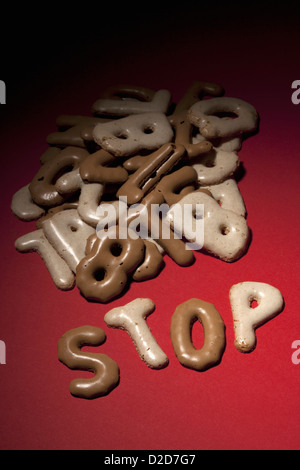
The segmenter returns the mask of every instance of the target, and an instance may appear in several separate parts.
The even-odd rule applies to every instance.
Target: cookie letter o
[[[191,299],[179,305],[178,305],[172,317],[170,334],[173,347],[175,354],[181,364],[186,367],[199,371],[204,371],[219,363],[225,350],[225,325],[220,315],[213,304],[197,299]],[[191,339],[191,332],[193,324],[198,320],[202,324],[205,338],[202,348],[197,350],[194,346]]]

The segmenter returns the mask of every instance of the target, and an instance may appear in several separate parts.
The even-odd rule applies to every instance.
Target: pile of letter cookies
[[[246,209],[235,178],[240,163],[238,155],[243,140],[257,130],[258,116],[254,107],[240,99],[224,97],[222,88],[215,83],[194,82],[177,105],[172,102],[170,92],[166,90],[155,91],[140,87],[121,86],[107,89],[94,104],[92,116],[60,116],[57,120],[58,131],[47,136],[48,149],[40,158],[40,167],[33,178],[12,197],[11,211],[22,221],[36,221],[36,230],[17,239],[15,245],[19,252],[38,252],[58,289],[69,290],[76,286],[86,299],[106,303],[120,296],[131,282],[146,281],[158,275],[164,264],[164,256],[168,256],[180,266],[189,267],[194,261],[194,250],[186,247],[194,243],[198,204],[203,206],[203,242],[197,251],[212,255],[226,262],[236,261],[247,252],[249,241],[249,230],[246,219]],[[191,299],[177,307],[171,321],[171,340],[177,358],[184,366],[197,370],[205,370],[220,362],[225,346],[225,330],[223,320],[213,305],[198,299]],[[92,370],[95,374],[93,380],[77,379],[70,384],[72,395],[88,398],[105,395],[119,383],[119,368],[115,361],[103,354],[83,353],[80,348],[84,345],[100,345],[106,338],[101,328],[85,326],[65,333],[58,344],[59,359],[70,368]],[[230,294],[237,350],[251,352],[255,346],[255,329],[283,309],[283,297],[276,288],[263,283],[243,282],[232,287]],[[103,317],[108,327],[125,329],[131,337],[140,356],[150,368],[162,368],[168,364],[168,358],[160,348],[147,325],[146,318],[156,307],[151,299],[136,299],[128,304],[110,311]],[[196,351],[191,340],[191,328],[196,319],[202,324],[205,337],[203,347]],[[154,224],[153,207],[166,208],[157,215]],[[259,303],[254,312],[250,305],[254,299]],[[164,231],[167,221],[169,229],[167,237]],[[174,217],[179,213],[185,217]]]

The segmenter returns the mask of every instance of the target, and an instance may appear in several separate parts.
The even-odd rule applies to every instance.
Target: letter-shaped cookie
[[[44,262],[51,276],[56,287],[62,290],[68,290],[73,288],[75,283],[74,275],[67,264],[59,255],[46,238],[42,229],[39,229],[18,238],[15,242],[15,246],[17,250],[24,253],[33,252],[37,252]]]
[[[105,99],[126,100],[132,100],[132,99],[146,102],[150,102],[153,98],[155,94],[155,91],[151,89],[135,85],[121,84],[110,86],[103,91],[99,97],[99,100]],[[92,109],[93,113],[97,114],[94,104]]]
[[[170,227],[170,223],[165,221],[165,217],[161,217],[161,213],[165,213],[163,192],[158,192],[155,187],[142,201],[141,204],[144,209],[139,213],[143,214],[142,219],[148,219],[147,228],[149,237],[155,240],[160,247],[178,264],[182,266],[189,266],[194,262],[195,258],[192,250],[188,249],[186,244],[180,237],[179,239]],[[134,223],[136,223],[135,214],[132,217]],[[129,222],[129,227],[132,225]]]
[[[135,271],[132,276],[134,281],[142,281],[150,279],[154,277],[158,274],[161,269],[163,265],[163,256],[159,248],[158,249],[159,245],[155,244],[154,241],[150,241],[146,239],[144,240],[145,248],[145,257],[141,265]]]
[[[241,150],[242,146],[242,136],[239,136],[235,137],[227,137],[223,138],[213,139],[212,144],[213,142],[213,147],[226,152],[237,152]],[[198,133],[192,138],[193,143],[201,142],[202,141],[207,140],[199,133]]]
[[[81,178],[85,181],[91,182],[106,183],[113,183],[120,184],[125,182],[128,178],[128,174],[126,170],[121,166],[115,167],[111,167],[108,165],[116,161],[116,157],[103,149],[101,149],[91,154],[84,160],[80,166],[80,172]]]
[[[196,212],[197,204],[203,204],[204,210],[204,232],[203,249],[225,261],[230,262],[234,261],[241,257],[247,248],[249,240],[249,229],[245,218],[229,210],[221,208],[216,200],[203,192],[199,191],[195,191],[183,197],[178,203],[171,207],[167,214],[171,227],[174,228],[175,233],[182,232],[186,239],[192,242],[198,241],[194,238],[196,232],[197,216]],[[189,220],[188,229],[184,224]],[[182,211],[176,212],[179,205]],[[181,213],[182,217],[175,216]]]
[[[58,341],[58,359],[65,365],[73,370],[84,370],[94,372],[94,377],[90,378],[75,379],[71,381],[69,388],[72,395],[80,398],[91,399],[106,395],[118,385],[119,381],[119,367],[115,361],[105,354],[80,351],[83,346],[98,346],[104,343],[106,336],[102,329],[87,325],[67,331]]]
[[[191,165],[198,175],[198,183],[201,185],[214,185],[222,182],[233,175],[239,166],[240,162],[238,155],[235,151],[225,151],[215,147],[213,147],[209,152],[198,157],[197,157],[191,161]]]
[[[80,189],[80,193],[78,201],[77,209],[81,219],[89,225],[96,227],[99,219],[96,214],[98,206],[105,189],[105,185],[100,183],[85,183],[80,176],[79,167],[59,178],[56,183],[56,188],[60,194],[72,193]]]
[[[85,142],[82,133],[86,128],[93,128],[97,124],[109,121],[107,119],[103,119],[95,117],[86,116],[68,115],[62,115],[57,118],[56,123],[59,131],[51,133],[47,137],[47,143],[52,146],[61,147],[74,146],[84,148],[86,148]]]
[[[173,348],[176,356],[181,364],[186,367],[199,371],[204,371],[216,365],[220,362],[226,346],[225,333],[225,325],[220,315],[213,304],[198,299],[193,298],[177,306],[171,320],[171,329],[170,331]],[[204,335],[204,342],[202,347],[197,350],[194,346],[191,339],[191,334],[193,325],[197,320],[202,324]]]
[[[11,203],[11,209],[14,215],[20,219],[20,220],[29,221],[35,220],[44,215],[45,209],[39,206],[33,202],[29,189],[29,183],[21,188],[13,195]]]
[[[268,284],[259,282],[252,282],[248,281],[236,284],[232,286],[229,293],[229,297],[232,311],[235,337],[235,346],[238,351],[246,353],[250,352],[256,348],[256,336],[255,329],[274,317],[282,311],[284,302],[281,292],[276,288]],[[252,301],[256,301],[258,305],[254,309],[252,306]]]
[[[73,209],[77,209],[78,205],[78,204],[77,200],[76,202],[66,202],[58,206],[52,207],[54,208],[49,208],[46,214],[38,219],[35,224],[37,229],[42,229],[43,225],[42,225],[44,221],[50,218],[55,214],[62,211],[67,210]]]
[[[155,305],[151,299],[143,298],[138,298],[123,306],[115,308],[106,313],[104,320],[108,327],[117,328],[126,330],[133,342],[141,359],[151,368],[158,369],[165,367],[168,363],[168,358],[159,346],[156,340],[152,334],[146,322],[146,317],[151,314],[155,307]]]
[[[160,113],[145,113],[132,115],[106,123],[96,125],[93,131],[94,141],[107,151],[117,156],[129,156],[143,149],[154,150],[171,141],[173,137],[173,132],[168,120],[164,114]]]
[[[238,184],[236,182],[233,178],[229,178],[222,183],[214,185],[206,186],[201,187],[201,189],[208,189],[213,197],[219,204],[223,209],[227,209],[232,211],[239,215],[246,217],[246,210],[243,198],[239,190]]]
[[[190,107],[188,114],[188,118],[191,123],[199,128],[200,132],[205,138],[210,139],[221,137],[231,137],[240,135],[244,133],[250,132],[255,130],[257,125],[258,116],[254,107],[248,103],[239,99],[228,97],[219,97],[211,99],[199,101]],[[233,114],[235,119],[228,116],[226,114]],[[224,117],[218,116],[219,112],[221,114],[225,114]]]
[[[79,167],[71,171],[66,173],[59,178],[57,180],[55,184],[55,189],[62,195],[67,194],[72,194],[79,190],[84,183],[80,175]]]
[[[190,166],[184,166],[176,171],[169,174],[163,177],[156,187],[157,191],[162,193],[165,201],[170,206],[176,203],[185,195],[195,190],[195,187],[197,183],[197,174],[195,170]]]
[[[195,81],[189,87],[183,97],[177,105],[173,114],[168,117],[171,124],[175,131],[175,143],[184,145],[188,155],[191,158],[209,151],[211,148],[212,144],[204,139],[201,141],[193,142],[192,133],[192,126],[187,117],[188,109],[200,99],[201,99],[206,95],[214,95],[214,96],[222,94],[223,90],[220,86],[214,83]]]
[[[95,233],[95,229],[87,224],[80,218],[76,209],[62,211],[57,213],[50,218],[44,221],[42,226],[46,237],[60,255],[66,262],[72,271],[76,274],[76,268],[78,264],[85,255],[85,251],[86,241],[89,236]]]
[[[98,183],[92,183],[88,184],[82,183],[81,188],[77,210],[79,215],[83,221],[92,226],[96,227],[99,221],[99,217],[97,216],[97,212],[103,193],[104,193],[105,185]]]
[[[181,145],[176,146],[175,144],[167,143],[151,154],[151,155],[141,167],[129,176],[128,180],[120,187],[117,193],[117,197],[126,196],[128,204],[134,204],[140,201],[158,182],[165,174],[169,173],[176,164],[183,158],[185,151],[184,147]]]
[[[126,99],[113,99],[101,98],[94,103],[93,108],[93,112],[98,115],[119,116],[125,116],[135,114],[140,114],[150,112],[155,113],[157,112],[162,113],[166,113],[170,104],[171,96],[170,92],[167,90],[160,90],[155,92],[151,101],[142,101],[136,98]]]
[[[57,190],[55,183],[59,176],[61,176],[61,172],[67,172],[76,169],[89,153],[84,149],[77,147],[66,147],[51,158],[42,165],[30,183],[29,188],[33,201],[37,204],[45,206],[53,206],[61,204],[64,202],[67,196],[60,194]]]

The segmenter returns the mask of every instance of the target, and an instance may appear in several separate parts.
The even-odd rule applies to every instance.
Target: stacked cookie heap
[[[55,284],[59,289],[68,290],[76,285],[87,299],[107,302],[120,295],[131,281],[144,281],[158,275],[163,266],[163,256],[169,256],[180,266],[190,266],[194,260],[194,252],[186,245],[195,242],[195,231],[187,229],[197,222],[196,204],[203,205],[204,239],[199,250],[213,255],[226,262],[236,261],[245,253],[249,242],[249,233],[244,202],[235,179],[235,175],[240,163],[238,155],[244,137],[257,129],[258,115],[253,106],[239,99],[224,97],[222,88],[216,84],[204,82],[194,82],[177,105],[173,105],[169,90],[155,91],[139,87],[120,86],[109,89],[93,104],[93,116],[60,116],[57,121],[58,130],[47,137],[49,146],[40,159],[41,165],[33,179],[13,196],[11,209],[23,221],[36,220],[36,230],[17,239],[14,246],[21,252],[37,251],[44,261]],[[154,227],[151,209],[154,205],[169,207],[167,211],[157,219]],[[190,207],[190,214],[182,220],[174,216],[181,207]],[[170,227],[169,237],[162,236],[166,220]],[[129,236],[121,237],[121,227],[127,227]],[[142,216],[148,227],[139,227]]]

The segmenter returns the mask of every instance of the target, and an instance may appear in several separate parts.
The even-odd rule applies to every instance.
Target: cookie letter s
[[[116,362],[107,355],[99,353],[93,353],[81,351],[82,346],[99,346],[105,341],[106,335],[102,329],[88,325],[70,330],[61,337],[58,342],[58,359],[69,368],[75,370],[85,370],[94,372],[94,377],[88,379],[86,378],[72,380],[70,384],[70,391],[73,396],[82,398],[91,399],[108,394],[112,390],[116,387],[119,381],[119,368]]]

